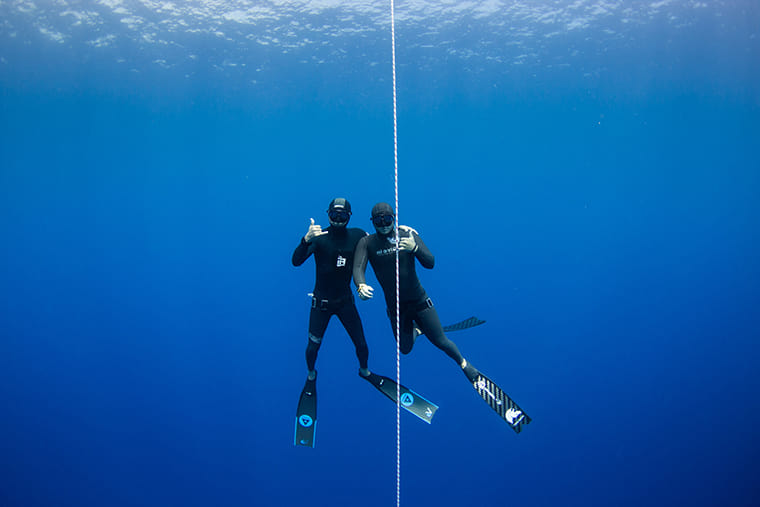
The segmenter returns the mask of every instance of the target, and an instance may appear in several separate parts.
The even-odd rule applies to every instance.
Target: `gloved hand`
[[[359,296],[362,300],[367,300],[372,298],[374,289],[370,286],[366,284],[362,283],[357,287],[357,292]]]
[[[307,232],[304,238],[304,242],[308,243],[315,237],[322,236],[320,235],[328,234],[328,231],[322,231],[321,226],[319,225],[315,225],[315,221],[312,217],[310,220],[311,223]]]
[[[415,252],[418,247],[415,240],[413,234],[408,237],[404,237],[399,240],[399,249],[403,251]]]

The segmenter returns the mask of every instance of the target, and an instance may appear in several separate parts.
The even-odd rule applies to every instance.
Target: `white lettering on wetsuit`
[[[346,264],[346,258],[345,258],[340,255],[338,255],[336,265],[336,267],[344,267]]]
[[[396,250],[396,246],[395,244],[396,240],[395,236],[386,238],[387,242],[391,243],[392,246],[385,248],[377,250],[376,253],[377,256],[395,255]]]
[[[395,254],[396,248],[394,245],[393,247],[379,250],[376,251],[376,255],[380,256],[391,255]]]

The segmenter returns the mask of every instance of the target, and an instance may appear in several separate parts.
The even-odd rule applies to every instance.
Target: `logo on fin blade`
[[[494,400],[497,405],[502,405],[502,400],[498,399],[491,391],[486,385],[485,379],[480,378],[476,383],[476,387],[480,390],[485,392]]]
[[[308,415],[304,414],[300,416],[299,416],[298,420],[300,425],[303,427],[307,428],[311,426],[313,423],[313,419]]]
[[[409,393],[403,393],[401,397],[401,404],[406,407],[407,407],[411,406],[414,402],[414,397]]]
[[[515,425],[522,421],[524,417],[521,411],[514,408],[509,408],[511,409],[507,410],[504,416],[505,420],[511,425]]]

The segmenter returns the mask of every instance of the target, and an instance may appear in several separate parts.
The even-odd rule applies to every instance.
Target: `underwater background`
[[[309,297],[314,281],[313,260],[295,269],[290,257],[312,218],[325,227],[327,204],[338,195],[353,203],[352,226],[370,230],[369,211],[377,201],[394,202],[390,3],[371,1],[5,1],[0,9],[0,506],[388,506],[396,501],[396,407],[359,376],[353,346],[336,318],[329,325],[317,362],[319,417],[315,449],[293,446],[294,411],[304,381]],[[509,393],[534,420],[518,436],[482,401],[453,362],[423,338],[402,362],[401,381],[440,406],[432,425],[401,413],[401,504],[497,506],[751,506],[760,504],[760,148],[760,5],[755,1],[409,1],[396,3],[399,158],[399,222],[416,228],[437,259],[434,270],[417,270],[445,325],[476,314],[487,324],[449,335],[468,359]],[[370,349],[370,369],[395,377],[395,345],[381,297],[358,303]]]

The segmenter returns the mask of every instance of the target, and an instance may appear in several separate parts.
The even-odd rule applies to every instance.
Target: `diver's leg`
[[[365,377],[369,375],[368,364],[368,357],[369,353],[360,317],[355,304],[352,299],[352,301],[343,305],[336,313],[341,322],[349,335],[355,347],[357,357],[360,367],[360,372]]]
[[[423,332],[434,345],[443,351],[456,362],[462,369],[464,373],[471,382],[475,382],[480,372],[463,357],[455,343],[451,340],[447,338],[443,330],[440,320],[434,307],[429,307],[417,313],[416,320]]]
[[[413,331],[414,326],[413,319],[414,316],[412,311],[405,304],[401,304],[400,321],[400,325],[401,337],[396,336],[396,319],[395,308],[388,308],[387,313],[389,317],[394,336],[399,343],[399,346],[401,353],[406,354],[410,353],[414,345],[416,337]]]
[[[308,339],[307,345],[305,353],[309,379],[312,380],[316,377],[315,365],[319,349],[321,345],[324,334],[332,314],[326,311],[321,310],[317,308],[312,308],[310,313]]]

